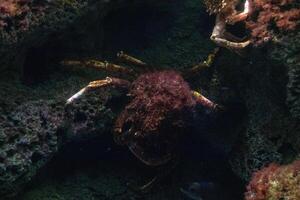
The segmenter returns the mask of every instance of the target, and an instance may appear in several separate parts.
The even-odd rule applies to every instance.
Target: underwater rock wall
[[[40,168],[57,152],[61,139],[62,135],[58,128],[61,124],[63,117],[62,106],[58,103],[51,101],[31,101],[23,104],[19,106],[12,112],[8,114],[1,114],[0,135],[1,140],[0,145],[0,157],[1,161],[0,168],[0,193],[1,197],[15,195],[32,179]]]
[[[226,138],[225,146],[231,152],[229,157],[232,170],[243,180],[249,180],[253,172],[273,162],[290,162],[299,155],[300,147],[299,135],[300,131],[299,125],[300,105],[299,34],[293,33],[284,38],[281,43],[272,44],[266,48],[249,50],[244,58],[224,49],[213,67],[196,76],[191,83],[191,87],[197,89],[218,103],[225,104],[242,104],[246,109],[245,119],[234,125],[240,128],[233,128],[234,138]],[[15,69],[22,71],[32,47],[39,51],[47,48],[56,37],[67,44],[66,54],[72,52],[72,48],[77,48],[79,58],[101,54],[102,52],[95,53],[93,48],[95,43],[102,43],[103,36],[95,23],[111,11],[113,11],[106,25],[112,30],[106,31],[106,55],[115,54],[125,44],[130,53],[134,52],[140,58],[157,64],[168,65],[175,69],[182,69],[196,62],[201,62],[214,47],[209,40],[209,35],[212,28],[210,18],[204,14],[205,10],[199,1],[194,0],[170,2],[171,5],[162,9],[167,15],[174,13],[164,11],[167,7],[177,14],[171,15],[174,19],[170,24],[157,17],[152,19],[157,20],[143,30],[135,29],[138,35],[147,34],[147,43],[138,49],[128,31],[127,22],[134,27],[130,20],[143,19],[143,13],[127,19],[129,13],[122,13],[122,6],[128,6],[126,0],[121,1],[70,1],[60,4],[50,2],[50,10],[44,15],[35,15],[42,20],[34,20],[35,24],[30,24],[26,30],[6,32],[1,29],[0,48],[1,61],[0,69]],[[74,136],[77,141],[96,138],[104,132],[110,131],[114,119],[124,102],[120,103],[119,99],[107,106],[107,99],[111,98],[111,91],[105,90],[95,91],[65,110],[69,120],[63,120],[65,99],[93,80],[104,77],[103,74],[97,74],[93,71],[77,70],[63,69],[57,77],[50,76],[45,88],[28,88],[19,83],[17,87],[14,82],[9,86],[1,80],[1,91],[4,97],[0,101],[1,122],[0,143],[0,175],[0,193],[13,195],[33,178],[37,171],[47,163],[57,151],[59,146]],[[29,74],[39,71],[44,66],[37,62]],[[78,31],[83,23],[90,26],[88,30]],[[53,54],[61,49],[55,47],[45,54]],[[218,144],[218,136],[209,142]],[[32,52],[33,58],[28,59],[29,66],[35,58]],[[230,96],[231,90],[233,94],[228,100],[222,96]],[[111,22],[121,22],[112,27]],[[157,24],[157,29],[148,30]],[[56,131],[61,125],[64,130]],[[118,26],[125,22],[126,26]],[[225,136],[220,132],[220,138]]]
[[[218,73],[221,81],[221,85],[226,85],[230,84],[240,96],[241,100],[246,107],[247,111],[245,123],[232,151],[230,161],[233,171],[240,177],[245,180],[249,180],[253,172],[272,162],[281,163],[289,163],[299,156],[299,136],[300,132],[299,125],[299,83],[298,79],[299,63],[299,52],[300,48],[297,28],[284,36],[280,33],[272,32],[272,37],[277,38],[277,41],[272,41],[259,47],[254,47],[248,50],[244,57],[240,58],[231,58],[236,62],[230,62],[229,59],[221,58],[220,64]]]
[[[34,66],[28,73],[29,79],[34,78],[34,73],[44,82],[42,72],[46,72],[45,65],[54,60],[42,60],[53,53],[53,49],[44,51],[46,57],[40,58],[38,53],[51,46],[52,37],[64,37],[64,31],[71,25],[78,27],[83,22],[79,20],[82,16],[95,16],[95,20],[100,20],[110,11],[123,6],[130,6],[140,2],[116,1],[45,1],[37,5],[35,1],[9,1],[0,3],[0,10],[5,9],[8,13],[1,13],[0,20],[0,53],[1,57],[0,66],[1,73],[0,124],[0,199],[17,195],[51,159],[57,152],[60,146],[70,140],[83,140],[94,136],[76,134],[80,131],[89,133],[93,131],[98,136],[110,127],[111,121],[114,116],[111,110],[106,110],[103,104],[107,98],[108,93],[104,92],[101,99],[99,95],[94,98],[97,102],[88,101],[90,105],[75,105],[71,113],[66,112],[68,116],[74,115],[74,121],[64,121],[65,112],[64,107],[66,98],[85,84],[86,80],[79,78],[75,79],[62,77],[54,79],[37,87],[33,86],[28,87],[23,84],[24,64],[30,67]],[[83,112],[89,112],[87,122],[83,122],[82,116]],[[83,130],[82,123],[85,123],[88,130]],[[72,131],[72,138],[68,137],[68,130]],[[14,14],[10,12],[12,8],[16,9]],[[98,35],[101,41],[102,35]],[[54,76],[50,75],[50,79]]]
[[[105,103],[111,98],[110,91],[97,91],[88,94],[87,98],[83,98],[71,106],[65,107],[65,101],[61,101],[57,99],[47,100],[38,100],[25,102],[15,108],[8,111],[1,108],[0,122],[0,193],[1,197],[11,197],[16,195],[33,179],[40,169],[44,167],[58,151],[61,146],[73,142],[81,143],[87,140],[99,139],[105,133],[110,132],[115,114],[109,109],[105,107]]]
[[[280,43],[274,46],[270,52],[270,56],[274,62],[281,63],[287,67],[288,82],[287,87],[287,98],[286,103],[288,107],[290,112],[295,118],[300,119],[300,89],[299,91],[300,85],[299,79],[300,61],[300,34],[298,30],[280,38]]]
[[[292,115],[299,119],[299,67],[299,53],[300,47],[299,43],[300,13],[300,6],[299,2],[294,0],[284,1],[255,0],[253,3],[253,13],[246,21],[246,27],[250,30],[252,42],[255,47],[263,46],[267,45],[266,49],[268,53],[266,55],[271,57],[271,62],[276,65],[281,64],[285,65],[287,69],[288,80],[286,96],[287,94],[287,105]]]
[[[27,51],[32,47],[38,46],[44,43],[51,34],[58,33],[64,29],[68,25],[73,22],[88,9],[88,1],[59,1],[45,1],[41,2],[31,1],[20,1],[7,1],[0,4],[1,8],[5,11],[1,15],[0,42],[1,46],[0,53],[2,58],[1,61],[1,69],[9,67],[17,68],[22,72],[22,67]]]
[[[299,120],[297,110],[300,108],[298,102],[300,97],[298,92],[299,84],[297,80],[297,73],[299,66],[298,53],[300,48],[297,37],[294,32],[285,38],[279,43],[273,43],[261,48],[253,49],[249,57],[247,65],[243,67],[244,80],[236,84],[244,87],[239,89],[244,99],[247,109],[247,119],[244,132],[232,152],[232,161],[231,159],[232,168],[239,176],[245,180],[249,180],[252,173],[273,162],[278,163],[289,163],[299,156],[299,137],[300,131]],[[294,41],[292,45],[290,41]]]
[[[27,1],[15,0],[0,2],[0,8],[1,12],[0,17],[0,54],[1,58],[0,65],[0,71],[6,68],[17,69],[21,72],[27,55],[32,48],[43,48],[43,45],[48,45],[49,40],[64,37],[64,32],[71,24],[73,27],[84,27],[86,24],[79,21],[85,15],[93,23],[97,24],[108,12],[123,6],[131,6],[135,4],[142,4],[146,2],[156,2],[154,1],[137,1],[117,0],[103,0],[99,1],[91,0],[62,0],[40,1],[31,0]],[[77,29],[72,31],[81,31]],[[102,37],[100,34],[98,37]]]
[[[99,137],[102,133],[111,132],[113,121],[115,117],[116,113],[106,106],[108,102],[112,97],[112,90],[101,89],[97,89],[97,90],[89,92],[83,97],[70,104],[66,106],[65,122],[67,123],[68,129],[68,139],[81,141],[88,140]]]

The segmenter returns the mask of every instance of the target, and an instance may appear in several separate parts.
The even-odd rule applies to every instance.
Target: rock
[[[93,91],[89,91],[82,97],[67,105],[66,110],[66,120],[68,124],[69,139],[74,140],[82,141],[88,139],[88,140],[99,137],[99,134],[106,132],[110,132],[115,118],[115,113],[110,109],[106,107],[106,104],[111,97],[111,90],[104,89],[100,88]]]
[[[0,147],[0,156],[1,162],[0,169],[0,193],[1,197],[6,196],[11,196],[15,195],[34,177],[38,170],[46,164],[57,151],[61,142],[62,134],[61,130],[63,129],[61,125],[63,118],[63,104],[50,101],[34,101],[26,103],[17,107],[14,112],[7,116],[3,115],[1,116],[0,131],[1,129],[0,136],[1,140]]]
[[[79,99],[72,105],[65,108],[65,102],[61,102],[53,100],[48,100],[29,101],[20,105],[12,112],[8,115],[1,115],[0,132],[0,195],[8,197],[17,195],[35,176],[37,172],[49,162],[54,155],[56,155],[61,146],[71,142],[81,143],[95,138],[99,139],[102,134],[110,131],[115,114],[111,110],[104,107],[110,96],[110,90],[96,90]]]
[[[300,195],[299,188],[299,181],[300,177],[299,168],[300,164],[299,160],[294,161],[294,162],[287,165],[280,165],[273,163],[266,167],[261,169],[253,174],[252,178],[247,187],[247,190],[245,194],[245,200],[251,200],[270,199],[277,200],[289,198],[292,199],[299,199]]]
[[[25,1],[19,0],[0,2],[0,9],[6,11],[0,14],[0,54],[1,58],[0,65],[0,71],[2,71],[6,68],[17,70],[22,73],[26,64],[26,60],[30,59],[31,53],[38,60],[42,55],[44,59],[53,59],[47,52],[47,48],[51,48],[51,44],[61,38],[67,39],[70,32],[76,32],[80,34],[75,38],[84,37],[83,34],[89,34],[82,31],[86,28],[86,23],[80,20],[83,18],[91,22],[89,25],[94,25],[98,26],[99,21],[103,19],[109,12],[119,7],[141,3],[140,1],[131,1],[125,0],[115,1],[99,0],[101,1],[89,0],[53,0],[41,1],[31,0]],[[97,34],[97,36],[92,36],[92,38],[97,37],[101,39],[101,34]],[[72,37],[69,41],[64,41],[67,43],[72,43]],[[79,38],[82,40],[88,40],[91,38]],[[87,41],[84,45],[89,45]]]
[[[239,129],[232,128],[229,132],[235,136],[229,139],[223,130],[211,139],[210,143],[215,143],[215,138],[222,138],[226,151],[231,151],[229,158],[232,170],[242,179],[248,180],[251,173],[261,167],[271,162],[286,162],[294,159],[300,152],[298,136],[299,130],[299,75],[298,64],[299,40],[297,35],[288,35],[281,43],[275,44],[269,49],[256,49],[248,54],[246,58],[241,58],[234,54],[227,51],[223,56],[218,57],[213,72],[210,68],[203,73],[199,73],[191,85],[194,89],[203,88],[206,95],[218,103],[238,103],[244,105],[246,113],[233,124]],[[46,164],[62,145],[71,140],[81,141],[97,137],[103,133],[110,131],[116,115],[123,107],[124,102],[120,99],[108,106],[113,98],[110,90],[103,89],[88,93],[69,107],[64,108],[64,101],[67,97],[58,88],[62,88],[66,90],[69,96],[91,81],[105,76],[87,75],[85,70],[80,71],[80,76],[85,77],[78,83],[72,80],[69,84],[69,75],[78,76],[78,72],[69,73],[65,70],[57,88],[47,91],[42,98],[41,91],[46,89],[27,88],[22,85],[20,91],[15,87],[3,87],[5,98],[1,99],[0,115],[0,187],[1,195],[14,195],[24,187],[34,176],[39,169]],[[40,76],[40,71],[44,72],[45,66],[36,61],[36,55],[41,55],[42,64],[46,63],[48,57],[60,50],[55,46],[48,52],[54,38],[58,41],[68,43],[67,55],[76,47],[80,58],[96,55],[93,48],[98,41],[100,46],[103,38],[97,26],[108,12],[129,3],[125,0],[115,1],[71,1],[63,6],[57,7],[59,1],[52,1],[43,1],[43,5],[50,5],[44,19],[33,25],[29,24],[29,29],[19,34],[6,33],[11,35],[0,38],[1,69],[8,68],[16,68],[20,71],[27,67],[36,66],[27,72],[31,80],[33,72]],[[135,34],[143,34],[148,36],[144,45],[137,44],[146,37],[136,41],[136,38],[128,39],[132,32],[126,32],[127,26],[122,28],[122,24],[130,23],[134,27],[134,22],[128,22],[123,13],[116,17],[118,12],[113,13],[115,18],[107,23],[120,21],[117,27],[111,28],[107,33],[108,44],[114,43],[115,46],[107,48],[112,55],[124,45],[137,57],[150,63],[168,65],[175,69],[191,65],[202,60],[214,48],[209,41],[209,19],[197,1],[190,0],[185,2],[177,1],[166,8],[174,13],[163,11],[164,15],[171,16],[170,25],[159,18],[162,16],[155,12],[159,17],[150,18],[147,26],[143,26],[144,32],[135,26],[134,31],[142,31]],[[216,84],[209,82],[212,73],[215,73]],[[130,20],[145,15],[142,13],[131,16]],[[228,91],[221,88],[230,88],[234,95],[230,95]],[[221,100],[222,92],[229,96]],[[55,99],[53,100],[32,100],[33,96],[35,99]],[[64,114],[65,108],[67,119],[63,120]],[[36,89],[36,93],[25,94]],[[139,23],[147,23],[138,18]],[[266,59],[266,55],[271,55],[271,59]],[[62,95],[59,101],[56,95]],[[44,83],[49,85],[53,87],[52,83]],[[125,43],[118,43],[126,39]],[[82,29],[90,31],[79,31]]]
[[[266,46],[256,47],[247,50],[247,54],[243,57],[235,56],[227,52],[219,58],[217,68],[219,83],[221,87],[228,86],[235,89],[241,103],[245,106],[246,112],[244,121],[240,125],[238,140],[235,143],[229,160],[233,170],[238,176],[244,180],[249,180],[253,172],[273,162],[280,163],[285,163],[290,162],[297,158],[300,154],[299,141],[298,137],[300,132],[299,125],[299,100],[300,96],[299,89],[299,55],[300,43],[298,30],[294,30],[284,35],[275,35],[276,41],[269,42]]]
[[[296,31],[297,32],[292,32],[280,38],[280,42],[274,45],[270,52],[270,56],[274,62],[278,62],[285,66],[286,66],[287,72],[288,81],[286,91],[287,94],[286,103],[292,116],[300,120],[300,53],[299,55],[300,49],[300,33]]]
[[[38,46],[40,46],[45,43],[51,34],[58,34],[69,25],[79,18],[82,14],[88,10],[88,1],[82,0],[66,1],[62,0],[44,1],[37,2],[32,0],[23,2],[18,0],[16,1],[9,1],[0,4],[3,7],[5,3],[7,7],[15,7],[16,11],[0,15],[2,16],[0,21],[2,25],[0,28],[0,54],[2,58],[1,61],[1,69],[8,67],[18,69],[22,71],[23,62],[25,61],[26,55],[31,48]]]

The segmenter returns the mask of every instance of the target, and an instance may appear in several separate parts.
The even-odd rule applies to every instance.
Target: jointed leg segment
[[[82,66],[99,70],[103,70],[105,71],[112,72],[123,73],[135,76],[138,75],[136,71],[132,69],[119,65],[107,62],[108,61],[101,61],[92,59],[90,60],[66,60],[62,62],[62,65],[69,66]],[[117,54],[117,56],[122,62],[138,67],[142,67],[144,71],[145,71],[150,68],[150,66],[144,62],[127,54],[126,54],[122,51]]]
[[[194,96],[197,102],[198,103],[202,105],[207,108],[212,109],[210,110],[215,110],[222,109],[222,107],[217,104],[214,103],[198,92],[196,91],[191,91],[193,96]]]
[[[240,42],[236,42],[230,41],[226,39],[216,36],[212,36],[211,39],[212,40],[217,44],[222,47],[223,47],[235,50],[243,49],[244,48],[250,44],[250,41]]]
[[[122,61],[135,66],[140,67],[149,67],[146,63],[136,58],[124,53],[123,51],[120,51],[117,55],[118,58]]]
[[[129,69],[120,65],[113,64],[106,61],[92,60],[86,60],[82,61],[78,60],[67,60],[62,62],[62,64],[66,66],[82,66],[99,70],[103,70],[111,72],[125,73],[128,74],[134,74],[134,71],[131,69]]]
[[[249,45],[251,41],[246,41],[242,42],[237,38],[236,38],[232,35],[231,34],[226,32],[226,24],[234,24],[237,22],[245,20],[248,16],[250,12],[251,8],[251,6],[249,0],[246,0],[246,1],[244,5],[244,11],[238,14],[234,14],[231,16],[227,14],[221,13],[217,14],[216,19],[215,27],[214,28],[212,34],[210,38],[213,41],[218,45],[229,49],[236,50],[242,49]]]
[[[197,64],[191,68],[188,69],[183,72],[184,75],[188,77],[189,76],[195,75],[196,74],[202,70],[206,68],[212,67],[211,66],[213,63],[218,52],[219,52],[219,48],[217,48],[219,47],[215,48],[213,52],[210,54],[209,54],[207,58],[204,62]]]
[[[87,86],[83,88],[78,92],[68,99],[66,104],[70,104],[71,103],[75,100],[82,96],[87,90],[92,89],[108,86],[114,86],[123,88],[127,88],[130,86],[130,82],[122,79],[114,78],[110,77],[106,77],[106,79],[93,81],[88,84]]]
[[[144,193],[145,193],[150,190],[153,186],[167,177],[176,167],[179,161],[178,162],[179,158],[180,157],[176,156],[168,163],[162,166],[161,166],[157,169],[158,171],[156,175],[149,181],[143,185],[141,186],[135,186],[131,185],[131,188],[137,192]]]

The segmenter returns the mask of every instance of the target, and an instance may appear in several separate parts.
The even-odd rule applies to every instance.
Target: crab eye
[[[125,133],[130,132],[130,131],[132,127],[132,123],[130,122],[126,122],[123,126],[122,131]]]
[[[124,124],[122,128],[122,136],[124,140],[128,140],[132,135],[132,128],[133,130],[132,125],[132,123],[131,122],[128,122],[124,123]]]

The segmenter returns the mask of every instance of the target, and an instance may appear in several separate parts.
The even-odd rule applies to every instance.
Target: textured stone
[[[0,124],[1,130],[0,158],[1,162],[0,179],[0,192],[1,196],[10,195],[14,195],[21,190],[24,185],[33,178],[39,168],[45,165],[58,149],[62,136],[59,127],[63,119],[62,104],[49,101],[35,101],[21,104],[9,116],[1,116],[2,119]]]

